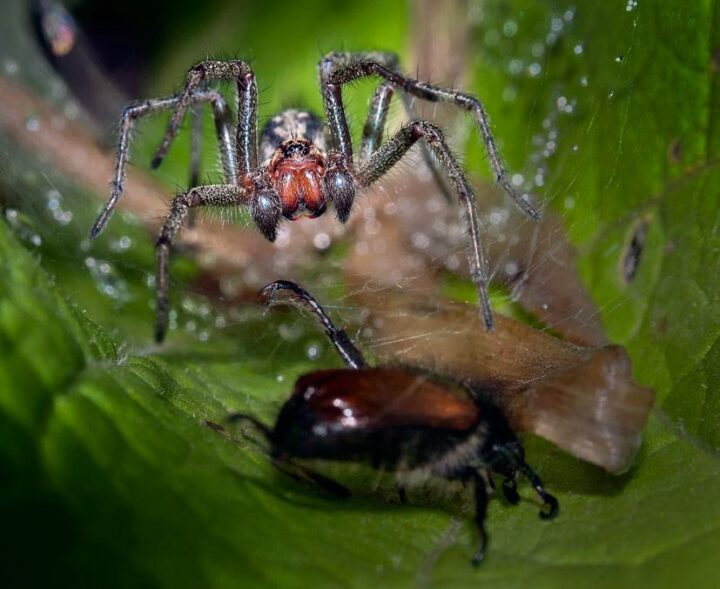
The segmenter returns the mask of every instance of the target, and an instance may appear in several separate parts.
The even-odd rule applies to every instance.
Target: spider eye
[[[284,158],[285,157],[291,158],[294,157],[303,157],[308,156],[310,151],[309,145],[307,142],[295,141],[286,143],[282,148]]]

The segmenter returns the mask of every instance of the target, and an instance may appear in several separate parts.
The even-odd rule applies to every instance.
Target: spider
[[[480,311],[488,332],[494,325],[487,289],[489,274],[482,245],[473,189],[438,126],[426,120],[413,120],[382,144],[382,139],[390,102],[395,91],[400,92],[411,119],[413,114],[412,99],[451,103],[475,115],[494,176],[507,195],[531,218],[538,221],[540,214],[511,184],[490,130],[489,119],[481,102],[470,94],[422,82],[400,73],[398,56],[390,53],[366,52],[358,53],[331,53],[320,60],[318,68],[326,122],[307,112],[289,109],[269,119],[257,143],[257,84],[252,68],[242,60],[204,60],[189,70],[183,90],[175,96],[148,100],[129,105],[122,114],[112,193],[90,232],[91,240],[97,237],[106,225],[122,193],[132,127],[137,119],[158,111],[172,110],[168,128],[150,166],[156,168],[161,164],[188,110],[206,102],[212,106],[225,183],[195,186],[175,197],[156,243],[157,288],[155,340],[160,343],[165,337],[169,307],[169,257],[171,245],[190,209],[201,207],[247,207],[258,228],[269,241],[274,242],[281,219],[294,220],[304,216],[319,217],[330,203],[341,223],[347,222],[357,193],[381,179],[420,139],[424,139],[426,159],[437,179],[443,171],[463,206],[468,234],[468,256],[471,275],[479,296]],[[381,79],[372,99],[363,131],[359,156],[356,160],[342,99],[342,86],[372,75]],[[211,81],[234,81],[237,86],[236,100],[237,122],[233,125],[231,111],[222,95],[207,87]]]

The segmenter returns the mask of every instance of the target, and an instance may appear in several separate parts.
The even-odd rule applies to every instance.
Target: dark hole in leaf
[[[641,258],[644,248],[649,224],[648,220],[641,220],[635,227],[622,259],[622,279],[624,284],[628,284],[633,281],[636,276]]]
[[[672,163],[680,163],[683,153],[683,147],[680,139],[674,139],[668,147],[668,160]]]

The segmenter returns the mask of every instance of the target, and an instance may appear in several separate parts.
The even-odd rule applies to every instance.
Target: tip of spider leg
[[[533,220],[537,222],[542,219],[542,213],[532,205],[529,201],[519,197],[516,201],[519,206],[524,213]]]
[[[152,160],[150,166],[153,170],[158,168],[161,164],[163,160],[163,156],[161,155],[156,155]]]
[[[277,288],[276,282],[273,282],[262,287],[258,292],[258,299],[264,304],[268,307],[272,306],[275,295]]]
[[[92,227],[89,232],[89,238],[92,240],[96,239],[105,228],[107,224],[109,215],[108,216],[107,211],[104,210],[97,219]]]
[[[301,287],[292,281],[278,280],[264,286],[259,292],[258,296],[265,304],[268,308],[273,306],[276,302],[276,298],[278,291],[290,291],[291,297],[298,296],[303,297],[307,295]]]
[[[91,229],[89,233],[89,239],[92,240],[96,239],[102,231],[104,227],[96,225],[91,228]]]
[[[156,327],[155,333],[154,336],[155,342],[158,344],[162,344],[165,338],[165,332],[164,328],[160,327]]]
[[[495,324],[492,311],[488,303],[483,302],[480,311],[481,317],[485,326],[485,330],[489,333],[494,331]]]
[[[485,556],[484,548],[478,551],[473,557],[471,561],[471,565],[474,567],[477,567],[482,564],[483,561]]]
[[[527,214],[535,221],[540,221],[542,218],[542,213],[538,210],[533,207],[529,207],[527,210]]]

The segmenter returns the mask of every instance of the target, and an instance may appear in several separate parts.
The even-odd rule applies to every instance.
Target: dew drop
[[[518,59],[511,59],[507,66],[508,72],[511,74],[516,75],[522,72],[523,66],[523,62]]]
[[[314,361],[318,359],[321,353],[321,347],[317,344],[311,344],[307,347],[306,352],[307,358],[312,361]]]
[[[519,270],[518,264],[514,261],[510,261],[505,264],[504,271],[507,276],[512,277],[517,275]]]
[[[528,66],[528,71],[531,77],[535,77],[539,75],[541,73],[542,69],[541,65],[539,63],[535,62]]]
[[[428,236],[424,233],[420,232],[416,232],[412,234],[411,240],[414,247],[418,249],[424,249],[428,248],[430,244],[430,240]]]
[[[19,71],[19,65],[14,59],[8,58],[3,61],[3,68],[6,74],[10,76],[16,75]]]
[[[326,233],[322,232],[315,235],[313,239],[313,244],[317,250],[323,250],[327,249],[330,245],[331,241],[329,235]]]
[[[503,27],[503,32],[506,37],[514,37],[518,30],[518,24],[514,21],[507,21]]]

